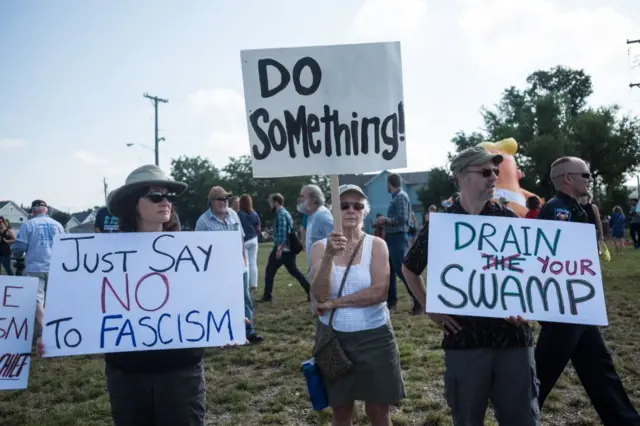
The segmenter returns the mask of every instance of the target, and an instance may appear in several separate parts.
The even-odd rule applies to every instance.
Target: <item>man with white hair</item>
[[[427,314],[444,333],[442,344],[445,356],[445,394],[455,425],[483,425],[488,402],[491,401],[499,426],[538,426],[540,421],[537,394],[532,330],[527,322],[520,317],[498,318]],[[516,214],[511,210],[491,201],[495,196],[496,182],[499,171],[498,165],[503,161],[503,155],[490,153],[479,147],[472,147],[461,152],[452,160],[451,167],[460,194],[447,209],[447,213],[516,218]],[[422,306],[426,305],[426,289],[421,276],[427,266],[429,227],[424,226],[403,261],[403,272],[411,291]]]
[[[540,382],[539,403],[541,407],[570,360],[583,386],[604,426],[640,426],[640,416],[633,406],[617,373],[611,356],[597,326],[575,324],[540,322],[541,329],[535,351],[537,375]],[[588,166],[582,159],[575,157],[561,157],[552,163],[550,177],[557,194],[543,205],[536,219],[584,223],[589,223],[589,217],[578,201],[582,197],[589,196],[589,188],[593,180]]]
[[[13,246],[13,254],[20,255],[26,251],[25,262],[25,274],[38,278],[36,321],[42,327],[43,323],[45,300],[53,241],[56,235],[65,233],[64,228],[60,223],[48,216],[48,204],[42,200],[33,200],[30,213],[32,217],[22,225],[16,237],[16,241]]]
[[[314,184],[310,184],[304,186],[301,190],[297,206],[298,211],[306,215],[307,219],[305,237],[303,243],[305,247],[308,268],[307,275],[310,281],[310,257],[311,248],[315,242],[327,238],[333,229],[333,217],[331,212],[325,205],[325,197],[320,187]],[[310,293],[311,308],[311,312],[315,314],[315,300],[312,293]]]

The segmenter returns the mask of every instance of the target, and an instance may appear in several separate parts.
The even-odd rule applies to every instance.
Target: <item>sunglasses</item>
[[[568,174],[578,175],[585,179],[589,179],[591,178],[591,174],[589,173],[580,172],[576,172],[574,173],[570,173]]]
[[[174,203],[178,198],[176,195],[172,194],[167,194],[160,192],[158,192],[154,191],[147,194],[144,197],[154,203],[159,203],[165,199],[170,203]]]
[[[219,201],[224,202],[228,201],[228,197],[218,197],[211,199],[214,201]]]
[[[484,168],[486,169],[476,170],[468,170],[468,172],[481,174],[480,175],[485,178],[491,177],[492,173],[496,175],[496,177],[499,176],[499,172],[500,173],[498,168]]]
[[[356,211],[360,211],[364,209],[365,205],[361,202],[355,202],[341,201],[340,204],[340,209],[344,211],[348,210],[352,205],[354,209]]]

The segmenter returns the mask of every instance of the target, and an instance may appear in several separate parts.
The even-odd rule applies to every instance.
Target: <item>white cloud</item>
[[[351,31],[351,37],[357,41],[408,41],[420,31],[425,22],[427,11],[427,0],[364,0],[362,5],[354,16]]]
[[[108,163],[105,159],[99,158],[95,155],[85,151],[76,151],[73,156],[78,159],[85,164],[89,166],[102,166]]]
[[[244,110],[244,100],[241,94],[238,93],[232,89],[226,88],[218,89],[204,90],[200,90],[194,93],[189,96],[189,102],[193,110],[198,114],[208,114],[212,112],[232,111],[235,112]]]
[[[22,139],[3,138],[5,139],[0,138],[0,149],[11,149],[18,148],[22,147],[26,145],[26,141]]]

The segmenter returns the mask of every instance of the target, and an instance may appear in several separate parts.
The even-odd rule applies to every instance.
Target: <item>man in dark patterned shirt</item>
[[[407,193],[402,190],[402,179],[399,174],[393,173],[388,176],[387,180],[388,190],[391,195],[392,199],[389,205],[387,216],[383,216],[377,217],[377,223],[384,226],[385,240],[387,244],[389,252],[390,272],[390,283],[388,293],[387,304],[389,309],[394,309],[397,303],[397,289],[396,276],[403,282],[413,300],[412,314],[418,314],[423,313],[418,300],[413,296],[402,272],[402,261],[408,249],[410,220],[412,213],[411,203]]]
[[[445,354],[445,396],[450,407],[455,424],[466,425],[482,425],[489,400],[491,400],[498,423],[505,426],[528,426],[539,425],[539,414],[532,331],[527,323],[521,317],[504,319],[436,314],[427,314],[445,334],[442,344]],[[451,167],[461,194],[445,212],[459,214],[473,214],[489,216],[516,217],[515,213],[491,201],[495,193],[495,182],[499,173],[498,166],[503,160],[503,156],[489,153],[480,148],[475,147],[462,151],[452,160]],[[403,270],[409,286],[423,305],[426,301],[426,289],[421,276],[427,265],[429,228],[425,225],[404,260]]]
[[[267,263],[265,274],[265,287],[263,297],[261,301],[269,303],[272,299],[272,293],[275,276],[279,268],[284,265],[287,270],[300,284],[307,294],[307,301],[311,300],[309,295],[310,289],[309,283],[296,264],[296,255],[289,248],[288,237],[289,233],[293,231],[293,221],[291,215],[284,207],[284,197],[280,194],[273,194],[269,196],[269,204],[272,210],[276,215],[274,226],[274,246]]]

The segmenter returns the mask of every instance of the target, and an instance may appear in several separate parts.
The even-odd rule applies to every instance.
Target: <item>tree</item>
[[[51,214],[51,218],[55,220],[64,226],[68,223],[72,216],[70,214],[57,210]]]
[[[540,70],[533,73],[527,78],[527,86],[523,91],[511,86],[504,91],[500,102],[491,109],[484,108],[482,113],[487,133],[473,133],[469,135],[459,131],[452,140],[457,152],[482,140],[497,140],[513,137],[518,141],[519,149],[515,157],[523,175],[522,186],[546,198],[552,196],[554,191],[549,178],[550,167],[553,161],[561,156],[570,155],[582,158],[589,164],[596,180],[595,191],[601,191],[604,186],[613,188],[621,185],[625,175],[636,171],[640,162],[640,141],[639,136],[640,124],[637,119],[623,116],[616,105],[594,109],[586,107],[588,98],[593,92],[591,78],[583,71],[559,66],[548,70]]]
[[[175,180],[186,183],[189,186],[186,192],[175,205],[179,215],[180,220],[183,226],[187,225],[193,228],[198,218],[206,208],[207,198],[210,188],[221,183],[221,178],[219,170],[208,160],[199,156],[195,157],[190,157],[182,156],[171,161],[171,175]]]
[[[428,175],[427,184],[418,190],[418,196],[426,211],[430,205],[440,206],[442,201],[450,197],[457,190],[452,177],[446,169],[442,168],[434,168],[428,171]]]

